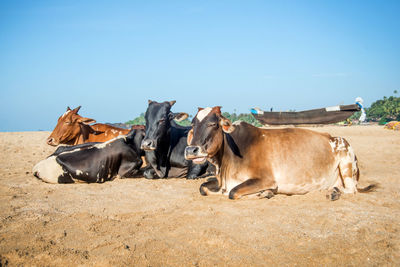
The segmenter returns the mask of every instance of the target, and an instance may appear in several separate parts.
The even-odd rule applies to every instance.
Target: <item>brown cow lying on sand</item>
[[[96,122],[94,119],[86,118],[79,115],[78,113],[80,106],[72,110],[68,107],[66,112],[58,118],[58,122],[52,133],[50,135],[47,140],[47,144],[54,146],[56,146],[60,144],[73,145],[81,144],[89,142],[104,142],[112,139],[120,135],[127,135],[131,129],[144,129],[145,127],[137,124],[130,129],[123,129],[105,124],[97,123],[92,125],[88,125]]]
[[[203,163],[207,160],[216,166],[216,179],[212,179],[200,186],[201,195],[220,194],[229,195],[229,199],[238,199],[244,196],[250,195],[269,198],[278,193],[290,195],[295,194],[303,194],[316,190],[329,190],[328,197],[332,200],[337,200],[342,192],[352,194],[371,190],[374,186],[369,186],[363,189],[356,189],[360,174],[356,157],[351,146],[343,137],[332,137],[326,133],[320,133],[309,130],[296,128],[280,129],[261,129],[244,122],[232,123],[221,115],[220,107],[203,109],[201,107],[191,123],[193,127],[188,136],[188,146],[185,150],[185,158],[199,164]]]

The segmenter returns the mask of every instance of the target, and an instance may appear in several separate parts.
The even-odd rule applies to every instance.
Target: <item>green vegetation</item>
[[[145,122],[144,113],[141,113],[140,116],[135,118],[136,119],[130,120],[127,122],[126,123],[126,124],[135,125],[143,125],[147,124]]]
[[[378,100],[372,103],[369,108],[365,108],[367,121],[377,121],[381,125],[383,125],[390,121],[395,120],[400,120],[400,97],[392,96],[388,97],[384,96],[383,99]],[[361,111],[360,111],[353,114],[350,118],[350,120],[356,120],[361,116]],[[398,93],[396,89],[393,93],[395,95]]]
[[[145,122],[144,113],[141,113],[139,116],[132,120],[130,120],[125,124],[134,125],[145,125]],[[187,126],[191,125],[191,120],[187,119],[184,120],[180,122],[178,122],[176,123],[182,126]]]
[[[191,124],[191,119],[188,118],[184,120],[179,122],[175,122],[179,125],[184,126],[190,126]]]
[[[227,112],[224,112],[221,114],[232,122],[238,121],[240,120],[248,123],[254,125],[254,126],[259,127],[263,126],[260,122],[255,119],[250,113],[242,113],[238,115],[235,113],[231,113],[231,114]]]
[[[257,121],[250,113],[242,114],[242,113],[238,115],[236,113],[232,113],[224,112],[222,115],[227,118],[233,122],[240,120],[248,123],[258,127],[262,126],[262,124]],[[145,125],[144,113],[141,113],[140,116],[132,120],[130,120],[125,124],[136,125]],[[191,124],[192,116],[188,116],[190,117],[176,124],[178,124],[182,126],[190,126]]]
[[[359,111],[355,112],[352,116],[349,117],[350,120],[358,120],[359,119],[361,115],[361,111]]]
[[[394,120],[400,120],[400,97],[391,96],[389,97],[384,96],[384,98],[380,100],[378,100],[373,103],[372,104],[370,108],[366,109],[367,119],[375,121],[379,121],[380,123],[384,124],[389,121]],[[397,91],[394,91],[395,94],[397,94]]]

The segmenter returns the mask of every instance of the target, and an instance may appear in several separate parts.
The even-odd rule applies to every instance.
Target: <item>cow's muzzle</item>
[[[196,164],[200,164],[204,163],[207,159],[208,154],[202,151],[201,147],[197,146],[187,146],[185,149],[185,159],[190,160],[191,160]]]
[[[141,149],[149,151],[155,150],[156,148],[156,141],[151,139],[144,139],[143,141],[142,139],[141,145]]]
[[[59,143],[57,140],[51,137],[49,137],[46,142],[48,143],[46,144],[53,146],[57,146]]]

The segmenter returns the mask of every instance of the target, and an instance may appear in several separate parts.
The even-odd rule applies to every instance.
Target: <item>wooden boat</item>
[[[257,108],[250,109],[252,114],[260,123],[266,125],[283,125],[314,124],[328,124],[343,121],[350,117],[354,113],[361,110],[360,106],[357,104],[353,104],[349,105],[343,105],[309,110],[297,112],[271,112],[263,111]]]

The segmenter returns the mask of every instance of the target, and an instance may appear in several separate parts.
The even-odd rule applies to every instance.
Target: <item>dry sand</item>
[[[132,179],[120,179],[102,184],[80,184],[58,185],[46,184],[33,177],[31,170],[33,165],[53,152],[54,148],[44,144],[49,132],[0,133],[0,265],[70,266],[75,265],[95,266],[126,265],[149,266],[259,266],[264,265],[363,266],[400,265],[400,133],[384,129],[378,126],[355,126],[349,127],[327,126],[312,129],[345,137],[354,148],[359,159],[361,172],[360,187],[379,182],[380,186],[375,192],[343,197],[334,203],[325,199],[325,192],[315,192],[300,196],[277,195],[271,199],[233,201],[223,196],[202,197],[197,189],[204,180],[167,179],[160,180]]]

